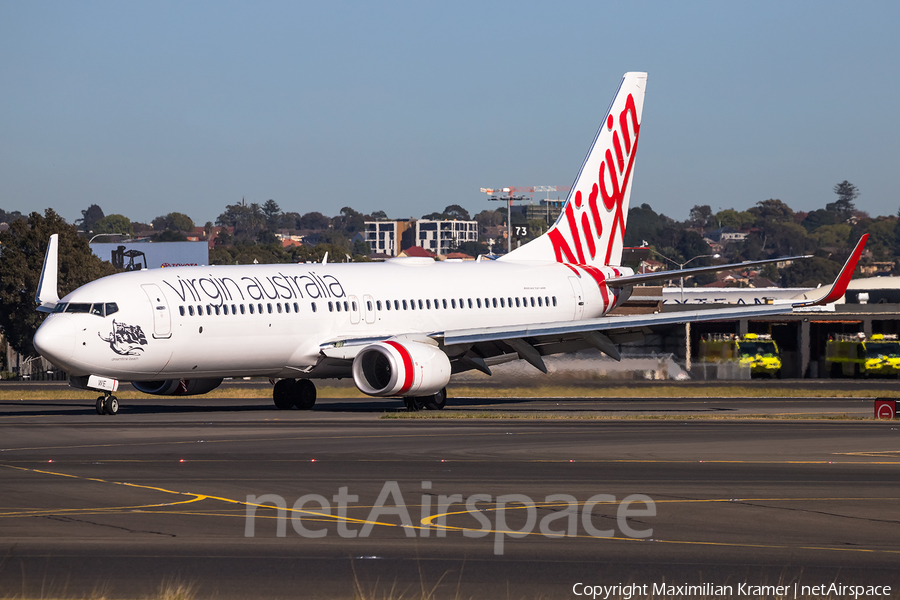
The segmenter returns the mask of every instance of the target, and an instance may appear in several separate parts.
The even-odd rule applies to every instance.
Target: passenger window
[[[455,299],[451,299],[451,306],[454,310],[456,307],[456,301]]]
[[[467,300],[468,306],[470,309],[473,308],[473,303],[471,298],[470,298],[468,299]]]
[[[543,298],[539,297],[537,299],[538,306],[541,307],[543,306],[542,299]]]
[[[557,306],[557,299],[554,295],[554,297],[552,297],[553,307]]]
[[[443,308],[446,309],[447,309],[448,306],[447,301],[448,300],[444,299],[442,301]]]
[[[270,314],[274,313],[273,312],[273,308],[271,303],[267,303],[267,312]]]
[[[337,312],[341,312],[341,303],[339,302],[337,302],[335,303]]]
[[[385,304],[385,309],[389,311],[391,310],[391,301],[386,301]]]
[[[212,309],[211,305],[206,305],[206,312],[207,316],[211,316],[212,314]]]
[[[349,311],[349,305],[347,301],[344,301],[343,306],[344,304],[344,309],[345,311]]]
[[[229,314],[228,305],[222,305],[223,314],[227,315]]]
[[[376,301],[376,308],[379,312],[380,311],[382,310],[382,304],[380,300],[378,301]]]
[[[352,302],[352,308],[355,313],[358,310],[356,302],[354,302],[356,301]]]
[[[279,314],[282,313],[282,305],[281,303],[277,303],[276,306],[277,311]],[[272,306],[270,305],[269,305],[270,307]],[[270,311],[271,313],[271,308]]]
[[[257,306],[258,312],[258,314],[263,314],[263,306],[260,302]]]
[[[367,307],[367,311],[371,312],[373,310],[372,303],[370,300],[367,300],[366,303]]]
[[[241,314],[245,314],[245,307],[242,303],[240,306],[240,310]]]
[[[418,306],[419,310],[423,310],[424,308],[424,304],[422,300],[418,300]]]
[[[299,307],[298,303],[294,302],[293,305],[294,314],[295,313],[299,313]]]
[[[515,304],[518,309],[520,306],[520,300],[517,296],[515,299]]]
[[[403,310],[407,310],[407,301],[404,299],[402,302]]]
[[[497,308],[498,305],[497,298],[493,298],[492,300],[492,304],[493,308]]]
[[[426,302],[426,307],[427,309],[431,309],[431,301],[430,299],[426,299],[425,304]]]
[[[476,299],[477,308],[482,308],[482,303],[480,298]]]
[[[188,310],[189,316],[194,316],[194,307],[192,306],[188,306]]]
[[[255,314],[255,309],[254,305],[250,304],[249,307],[249,313],[252,314],[250,315]]]
[[[291,308],[290,303],[284,303],[284,309],[285,313],[289,313],[291,312]]]
[[[220,315],[220,308],[217,304],[214,308],[215,312],[217,316]]]
[[[504,298],[500,298],[500,304],[501,308],[505,308],[505,300]]]
[[[317,311],[316,303],[315,302],[311,302],[311,308],[314,313]]]
[[[460,309],[464,308],[464,301],[461,297],[461,299],[459,299],[459,307]]]
[[[507,306],[511,308],[512,308],[513,304],[512,298],[507,298]]]
[[[185,316],[185,310],[184,306],[179,306],[179,311],[181,316]]]

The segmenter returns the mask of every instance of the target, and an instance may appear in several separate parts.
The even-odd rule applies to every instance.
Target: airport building
[[[791,314],[739,320],[681,324],[654,328],[642,341],[623,345],[622,356],[669,353],[691,373],[692,378],[699,378],[696,372],[702,337],[713,334],[733,334],[740,336],[750,333],[771,335],[779,347],[782,363],[780,378],[827,378],[831,376],[826,359],[826,344],[831,337],[843,334],[885,335],[900,334],[900,277],[875,277],[852,280],[844,298],[831,305],[801,309]],[[774,300],[794,297],[803,290],[787,290],[783,288],[685,288],[683,303],[681,287],[636,287],[630,300],[613,314],[626,314],[630,312],[674,312],[737,305],[765,304]]]
[[[416,222],[416,245],[439,255],[449,254],[463,242],[478,242],[478,225],[476,221],[441,220],[427,220],[423,219]]]

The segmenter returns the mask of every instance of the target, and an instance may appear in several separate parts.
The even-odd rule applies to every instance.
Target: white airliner
[[[121,380],[148,394],[187,395],[208,393],[228,377],[263,376],[275,381],[273,395],[277,408],[312,409],[317,395],[312,379],[350,377],[365,395],[403,398],[409,410],[443,408],[451,374],[476,368],[489,375],[491,365],[521,358],[546,373],[542,356],[594,347],[618,360],[617,344],[640,338],[655,325],[790,313],[795,307],[831,302],[843,295],[866,241],[862,238],[836,281],[813,296],[782,304],[632,316],[604,316],[630,296],[633,285],[735,267],[728,265],[638,275],[620,263],[647,77],[646,73],[626,73],[577,176],[561,216],[546,234],[498,259],[461,262],[402,257],[375,264],[314,264],[181,267],[120,273],[86,284],[59,300],[57,289],[57,239],[51,236],[36,298],[41,311],[52,312],[35,334],[34,345],[43,356],[69,373],[72,386],[104,392],[95,405],[99,414],[116,414],[119,404],[114,394]],[[741,263],[745,267],[775,261]]]

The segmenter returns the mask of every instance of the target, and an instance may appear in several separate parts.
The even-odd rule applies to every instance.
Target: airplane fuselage
[[[319,360],[322,345],[345,339],[385,340],[399,332],[427,335],[449,330],[578,320],[602,316],[619,302],[619,291],[606,286],[604,279],[632,273],[624,267],[582,267],[552,263],[537,264],[496,261],[436,262],[430,259],[409,258],[371,264],[302,264],[182,267],[117,274],[92,282],[69,294],[43,324],[35,338],[36,346],[50,349],[54,361],[73,376],[95,375],[125,381],[252,376],[304,377]]]

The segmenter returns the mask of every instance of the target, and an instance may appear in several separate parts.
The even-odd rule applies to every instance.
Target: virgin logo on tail
[[[566,204],[563,218],[548,233],[557,262],[584,264],[592,263],[602,248],[604,233],[606,238],[604,264],[609,264],[616,239],[623,240],[625,224],[624,204],[634,162],[640,129],[638,113],[633,95],[629,93],[617,120],[610,113],[598,139],[612,134],[590,192],[585,206],[582,190],[588,184],[579,177],[573,199]],[[589,157],[584,167],[591,168],[591,161]],[[591,152],[602,151],[602,147],[595,147]],[[598,198],[602,200],[603,208],[599,207]],[[571,245],[566,238],[564,231],[571,239]],[[608,226],[608,232],[604,227],[604,220]]]

